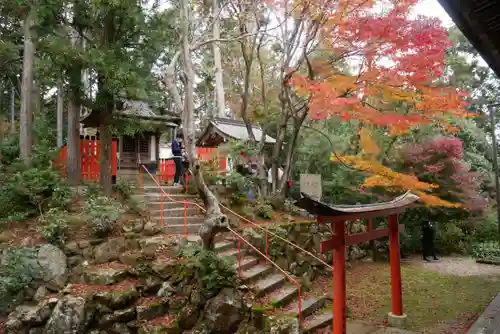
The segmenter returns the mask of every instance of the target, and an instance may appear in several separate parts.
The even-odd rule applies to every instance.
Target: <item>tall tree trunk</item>
[[[72,185],[76,185],[80,183],[81,179],[80,134],[80,122],[82,90],[82,68],[79,63],[75,63],[68,71],[68,78],[69,82],[68,93],[68,99],[69,103],[68,108],[68,132],[67,145],[68,149],[67,156],[67,172],[68,182]],[[72,31],[72,43],[74,48],[79,48],[81,44],[81,40],[76,31]],[[75,21],[78,14],[76,4],[75,6]]]
[[[11,128],[11,132],[13,135],[16,131],[15,116],[15,89],[14,84],[12,84],[10,94],[10,110]]]
[[[113,105],[108,103],[103,113],[104,114],[101,120],[99,129],[100,135],[99,139],[100,145],[100,184],[102,188],[105,195],[110,197],[112,194],[112,163],[111,165],[112,157],[112,135],[110,123],[111,116]]]
[[[115,101],[115,97],[109,90],[106,84],[107,77],[105,73],[98,73],[98,88],[97,99],[100,110],[100,124],[99,130],[100,138],[100,184],[106,196],[112,196],[112,159],[116,157],[112,157],[112,128],[111,130]],[[114,12],[108,12],[108,13],[104,20],[103,45],[106,49],[115,44],[116,32]]]
[[[32,143],[32,129],[33,107],[32,103],[33,81],[33,75],[34,55],[35,51],[34,47],[32,25],[33,27],[33,11],[31,10],[25,19],[24,24],[24,42],[23,65],[21,92],[20,125],[20,157],[26,165],[31,165]]]
[[[194,90],[194,81],[195,75],[192,60],[191,48],[189,38],[189,26],[190,22],[189,13],[189,0],[182,0],[181,10],[182,55],[184,63],[184,71],[186,75],[185,94],[182,122],[184,130],[184,135],[188,157],[193,175],[194,180],[200,196],[204,203],[207,211],[207,215],[204,223],[199,232],[202,240],[202,245],[204,249],[213,249],[215,237],[218,233],[226,231],[229,226],[229,220],[221,211],[219,206],[220,204],[217,198],[205,183],[202,172],[198,163],[197,159],[195,143]],[[177,92],[174,87],[170,86],[174,96],[178,96]]]
[[[215,87],[217,107],[217,117],[224,117],[226,113],[225,110],[225,100],[223,78],[223,72],[221,58],[220,43],[216,41],[212,44],[213,48],[214,63],[215,69]],[[220,12],[219,4],[219,0],[212,0],[213,31],[213,38],[216,40],[220,40],[220,27],[219,10]]]
[[[57,145],[59,149],[63,146],[63,130],[64,108],[64,91],[63,93],[64,86],[62,80],[58,83],[57,92],[57,101],[56,105],[57,121]]]

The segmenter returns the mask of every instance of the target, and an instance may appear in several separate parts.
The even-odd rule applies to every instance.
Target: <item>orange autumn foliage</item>
[[[360,171],[374,174],[365,179],[363,186],[368,188],[373,187],[383,187],[389,190],[396,191],[410,191],[414,194],[420,197],[423,202],[430,206],[440,206],[454,208],[459,208],[461,205],[449,202],[431,194],[431,192],[440,186],[433,184],[420,181],[416,177],[396,172],[389,168],[379,163],[376,159],[379,149],[375,142],[373,141],[370,132],[364,128],[360,130],[360,141],[363,151],[361,156],[342,156],[332,154],[330,160],[336,162],[339,160],[344,164]]]
[[[387,128],[391,135],[399,135],[418,125],[439,122],[443,127],[454,130],[449,121],[450,117],[470,117],[465,108],[465,94],[452,87],[443,87],[436,84],[444,72],[445,51],[450,45],[446,31],[437,19],[410,15],[418,0],[385,0],[381,1],[351,0],[298,0],[288,3],[288,13],[299,20],[323,20],[318,37],[322,59],[315,59],[313,55],[309,60],[315,76],[299,71],[292,74],[291,83],[298,95],[310,98],[309,108],[312,119],[323,119],[334,115],[346,120],[356,119],[364,123]],[[276,0],[267,2],[276,9],[283,11],[283,1]],[[408,110],[404,113],[397,112],[393,106],[404,102]],[[340,69],[347,64],[351,67],[348,71]]]
[[[440,81],[444,73],[446,49],[451,46],[445,29],[438,19],[411,15],[418,0],[316,0],[266,0],[270,7],[286,16],[291,15],[296,24],[305,25],[320,22],[319,35],[315,39],[322,56],[307,55],[307,65],[296,71],[290,68],[291,77],[290,82],[296,95],[308,101],[308,109],[312,119],[317,120],[335,116],[344,121],[356,120],[369,127],[374,126],[384,129],[390,135],[403,135],[413,128],[426,124],[437,124],[449,131],[456,131],[449,121],[453,118],[472,117],[466,110],[466,94],[453,87],[444,87]],[[371,138],[368,130],[362,129],[360,135],[360,143],[364,150],[360,156],[341,157],[342,162],[355,168],[374,175],[365,180],[365,187],[381,186],[390,189],[409,190],[418,195],[429,205],[453,207],[458,206],[430,194],[437,186],[423,182],[412,176],[398,173],[376,161],[375,157],[380,151]]]

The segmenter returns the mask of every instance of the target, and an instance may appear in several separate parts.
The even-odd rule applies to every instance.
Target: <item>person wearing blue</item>
[[[175,138],[173,140],[171,146],[175,167],[174,186],[182,186],[181,183],[181,178],[183,174],[182,155],[182,139],[183,137],[181,133],[177,133]]]

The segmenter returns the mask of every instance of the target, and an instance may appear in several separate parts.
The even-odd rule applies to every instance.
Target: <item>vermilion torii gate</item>
[[[405,227],[398,224],[398,214],[402,213],[407,209],[414,206],[419,197],[409,192],[389,202],[364,205],[337,205],[333,206],[316,200],[305,194],[294,204],[297,206],[316,216],[318,223],[324,224],[329,223],[332,227],[332,239],[322,242],[321,249],[322,254],[333,249],[333,325],[333,334],[346,334],[346,247],[352,245],[361,243],[389,236],[391,281],[392,291],[392,310],[389,314],[389,324],[398,327],[405,323],[406,316],[403,312],[401,280],[400,259],[399,232]],[[367,232],[350,235],[346,233],[345,225],[347,221],[359,220],[357,219],[368,219],[369,223]],[[371,219],[382,216],[388,216],[389,228],[371,230]]]

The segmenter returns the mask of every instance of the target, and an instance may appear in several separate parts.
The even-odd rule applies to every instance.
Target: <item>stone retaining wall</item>
[[[286,242],[269,234],[269,255],[281,268],[287,270],[295,275],[304,277],[311,281],[315,279],[319,274],[325,273],[330,269],[316,259],[294,247]],[[320,254],[320,242],[330,239],[332,234],[330,225],[313,222],[306,222],[269,227],[269,231],[295,244],[308,251],[328,264],[332,263],[333,252],[328,252],[325,254]],[[244,237],[265,254],[266,249],[266,240],[265,231],[257,229],[245,229],[243,233]],[[367,253],[365,245],[353,245],[348,248],[347,257],[349,262],[362,259],[366,257]],[[365,231],[365,225],[358,221],[348,223],[347,230],[351,233],[360,233]],[[256,254],[256,252],[249,249],[248,252]]]

